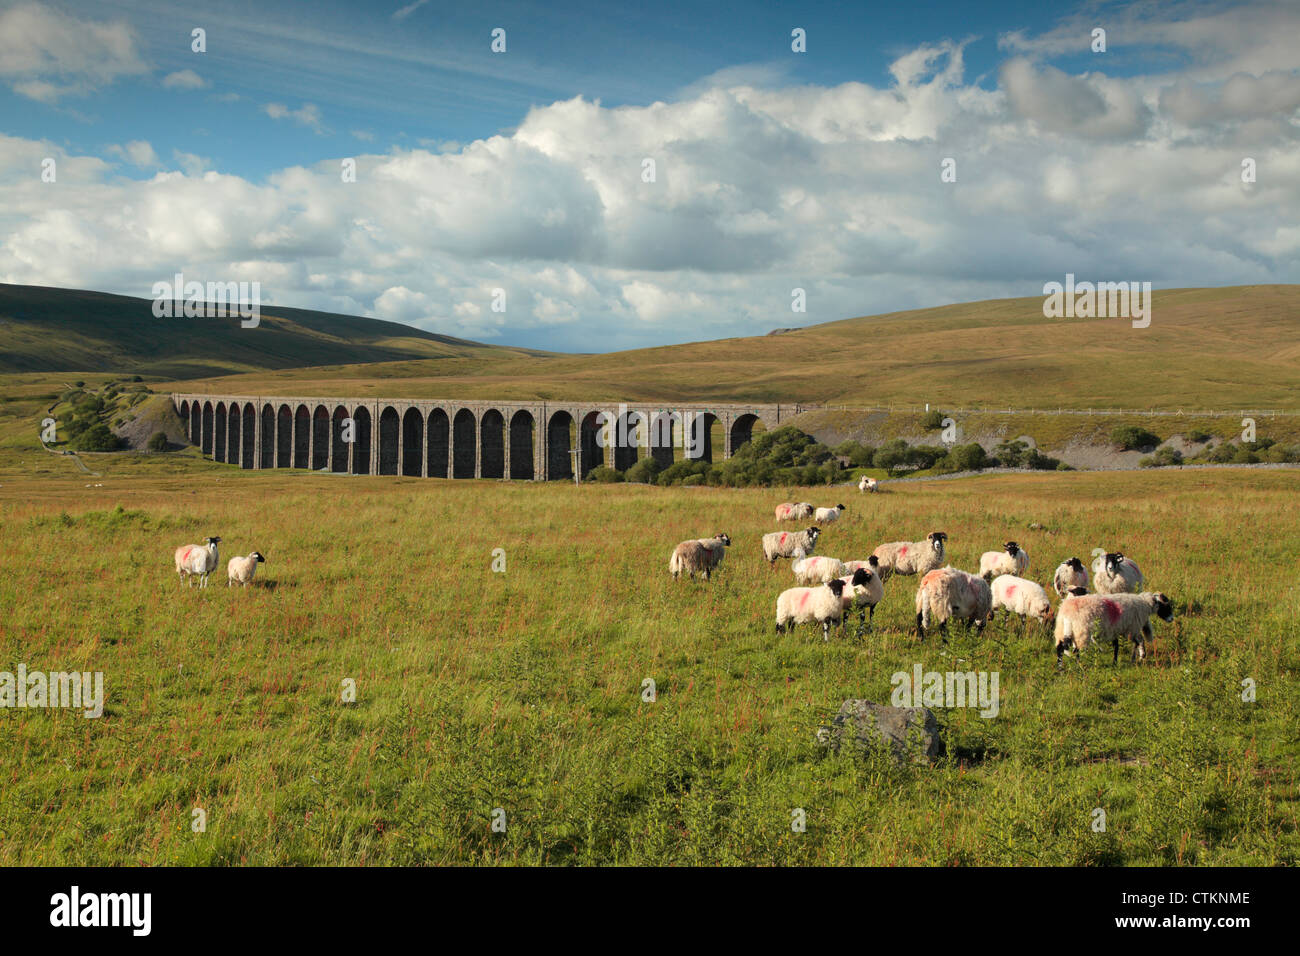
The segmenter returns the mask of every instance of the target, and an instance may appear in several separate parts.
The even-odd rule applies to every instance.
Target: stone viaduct
[[[665,466],[674,461],[674,448],[684,449],[682,456],[713,462],[715,433],[720,434],[725,458],[751,438],[757,423],[770,430],[805,409],[799,405],[688,404],[670,407],[653,403],[515,402],[241,396],[172,393],[173,405],[186,424],[188,439],[215,460],[251,468],[294,468],[343,473],[449,478],[499,478],[521,480],[557,480],[574,478],[574,448],[581,477],[601,463],[624,470],[646,453]]]

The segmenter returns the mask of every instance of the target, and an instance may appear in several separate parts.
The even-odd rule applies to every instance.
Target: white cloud
[[[171,73],[164,77],[162,83],[165,88],[179,90],[191,90],[207,88],[210,84],[190,68],[180,71]]]
[[[307,103],[297,110],[292,110],[283,104],[277,103],[269,103],[264,106],[264,112],[273,119],[287,119],[312,129],[318,134],[323,133],[322,120],[319,108],[313,104]]]
[[[427,4],[430,0],[413,0],[413,2],[399,9],[393,13],[392,19],[401,21],[421,7]]]
[[[111,155],[115,155],[138,167],[145,168],[151,168],[159,165],[159,160],[151,144],[146,141],[137,140],[129,142],[124,145],[114,145],[109,147],[108,151]]]
[[[54,103],[64,96],[84,94],[126,76],[147,72],[147,68],[137,50],[134,32],[125,22],[103,22],[77,19],[36,3],[23,3],[0,11],[0,76],[8,79],[18,94],[46,103]]]

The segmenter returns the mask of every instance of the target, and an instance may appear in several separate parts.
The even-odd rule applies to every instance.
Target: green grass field
[[[103,671],[108,709],[98,721],[68,711],[0,710],[0,864],[616,863],[621,864],[1295,864],[1298,854],[1300,532],[1295,471],[1057,473],[903,485],[873,497],[836,489],[657,489],[242,472],[185,456],[85,456],[103,475],[92,480],[50,457],[45,478],[29,477],[13,444],[0,448],[0,669]],[[1156,622],[1156,644],[1140,668],[1096,648],[1058,674],[1046,635],[995,624],[982,636],[919,645],[910,630],[915,579],[891,581],[871,636],[823,641],[811,628],[778,638],[772,628],[774,599],[792,575],[768,570],[757,545],[778,500],[848,503],[848,517],[824,533],[819,553],[862,558],[880,541],[947,530],[953,564],[973,569],[980,553],[1014,536],[1032,555],[1030,576],[1045,582],[1063,557],[1116,547],[1140,561],[1150,584],[1175,598],[1175,623]],[[989,720],[968,709],[938,710],[950,757],[938,767],[899,766],[886,757],[826,754],[813,735],[846,697],[888,702],[891,675],[920,661],[927,670],[997,670],[1001,713]],[[665,567],[674,542],[723,530],[735,543],[714,582],[672,582]],[[171,564],[174,547],[219,533],[223,565],[206,591],[180,588]],[[254,588],[227,590],[223,560],[258,548],[268,557]],[[193,809],[207,811],[206,832],[191,831]],[[806,811],[807,832],[791,831],[793,809]],[[643,679],[656,681],[658,701],[642,702]],[[1106,810],[1106,832],[1092,831],[1093,808]],[[1254,704],[1241,700],[1243,678],[1258,686]],[[494,809],[505,810],[506,832],[491,832]],[[356,702],[341,701],[344,679],[355,680]],[[490,570],[496,548],[504,549],[506,573]]]

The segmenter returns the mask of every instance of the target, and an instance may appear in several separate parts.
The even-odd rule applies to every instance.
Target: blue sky
[[[1297,131],[1300,127],[1300,14],[1292,3],[1090,3],[732,4],[659,3],[634,8],[608,4],[259,2],[0,2],[0,280],[147,294],[153,282],[182,270],[198,280],[259,280],[265,302],[367,314],[483,340],[581,352],[727,336],[916,306],[1036,292],[1065,273],[1174,286],[1298,280]],[[339,185],[339,164],[354,158],[359,182]],[[45,158],[60,164],[56,185],[38,178]],[[939,163],[955,158],[957,182],[940,182]],[[792,289],[806,290],[807,313],[791,313]],[[792,28],[807,31],[807,53],[791,51]],[[494,27],[506,29],[506,53],[489,50]],[[1107,51],[1089,49],[1095,26],[1107,29]],[[1239,181],[1244,157],[1258,165],[1257,182]],[[192,28],[205,29],[207,52],[191,51]],[[505,312],[490,309],[496,289],[507,293]]]

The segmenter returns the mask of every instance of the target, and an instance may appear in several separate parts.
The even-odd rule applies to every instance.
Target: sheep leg
[[[823,636],[824,642],[829,642],[829,638],[830,618],[822,621]]]
[[[918,612],[916,616],[916,632],[921,642],[923,643],[925,639],[925,630],[923,624],[923,612]]]
[[[1113,665],[1117,667],[1119,641],[1119,637],[1115,637],[1112,642],[1113,650]]]

